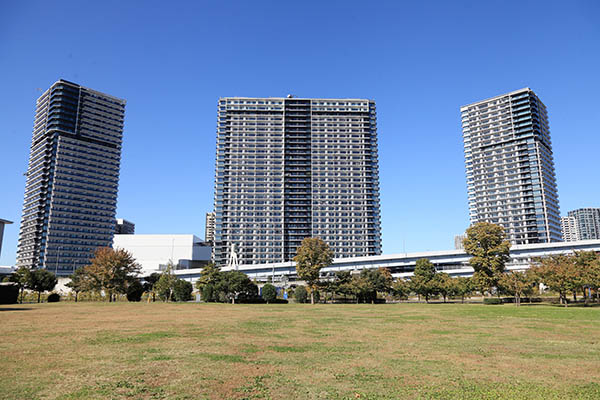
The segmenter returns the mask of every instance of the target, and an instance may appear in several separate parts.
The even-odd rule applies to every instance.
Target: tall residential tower
[[[236,247],[240,264],[272,263],[292,260],[301,241],[307,237],[320,237],[330,245],[336,257],[366,256],[381,254],[379,190],[376,120],[375,102],[362,99],[307,99],[288,97],[286,98],[223,98],[219,100],[215,189],[215,236],[214,259],[219,266],[225,264],[233,243]]]
[[[561,241],[561,225],[551,141],[546,108],[532,90],[526,88],[461,107],[461,111],[470,216],[471,223],[482,221],[492,222],[503,226],[511,243],[516,244],[540,243]]]
[[[583,208],[567,212],[568,216],[562,218],[562,226],[563,240],[568,241],[587,240],[600,239],[600,208]]]
[[[125,101],[64,80],[59,80],[38,98],[30,154],[17,254],[17,267],[46,268],[63,275],[71,274],[76,268],[86,265],[98,247],[111,246],[114,231],[124,118]]]

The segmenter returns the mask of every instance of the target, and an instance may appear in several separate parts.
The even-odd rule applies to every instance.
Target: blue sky
[[[205,212],[212,210],[217,99],[222,96],[243,96],[356,97],[375,99],[378,111],[383,246],[385,253],[453,248],[453,236],[468,227],[467,201],[459,106],[523,87],[532,87],[548,108],[555,157],[561,212],[584,206],[600,206],[598,155],[600,140],[600,3],[593,1],[442,1],[404,2],[305,1],[299,2],[272,1],[206,2],[43,1],[3,2],[0,6],[0,72],[3,79],[0,95],[0,218],[16,221],[6,229],[0,265],[14,264],[36,97],[60,77],[128,100],[117,216],[135,221],[137,233],[193,233],[203,238]]]

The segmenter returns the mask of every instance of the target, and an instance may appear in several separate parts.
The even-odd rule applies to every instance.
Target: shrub
[[[262,288],[262,297],[267,303],[272,303],[277,297],[277,291],[275,287],[271,284],[267,283]]]
[[[126,296],[127,300],[131,302],[139,302],[144,292],[144,287],[139,280],[136,279],[129,285],[127,289]]]
[[[303,286],[299,286],[295,289],[294,294],[297,303],[306,303],[306,302],[308,298],[308,293],[305,287]]]
[[[216,301],[215,296],[215,291],[213,285],[209,284],[206,284],[201,290],[201,299],[206,302],[212,302]]]
[[[175,301],[182,302],[191,300],[192,298],[193,285],[189,282],[182,279],[177,279],[174,284],[173,293]]]
[[[4,283],[0,285],[0,304],[13,304],[17,303],[18,299],[19,292],[19,288],[17,284],[9,283]]]
[[[483,304],[490,305],[494,305],[503,304],[503,303],[502,299],[495,297],[491,297],[493,298],[484,298],[483,303]]]
[[[48,295],[47,300],[48,303],[55,302],[59,302],[60,300],[60,295],[57,293],[50,293],[52,294]]]

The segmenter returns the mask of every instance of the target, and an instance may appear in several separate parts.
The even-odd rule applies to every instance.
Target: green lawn
[[[0,399],[85,399],[89,398],[178,399],[218,398],[276,399],[431,399],[600,399],[600,308],[566,308],[536,305],[520,307],[448,304],[340,305],[261,305],[130,303],[52,303],[54,304],[0,306]]]

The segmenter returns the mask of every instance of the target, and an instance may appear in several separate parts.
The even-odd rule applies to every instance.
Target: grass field
[[[565,308],[538,305],[521,307],[447,304],[343,305],[270,305],[103,303],[56,303],[4,306],[0,310],[0,399],[86,399],[90,398],[177,399],[219,398],[278,399],[394,399],[398,398],[473,399],[600,399],[600,308]]]

